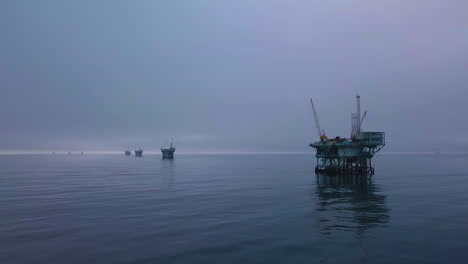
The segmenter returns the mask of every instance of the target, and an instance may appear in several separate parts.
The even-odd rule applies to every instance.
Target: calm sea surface
[[[468,263],[468,156],[456,155],[378,155],[374,160],[376,173],[371,181],[349,178],[316,176],[314,172],[315,160],[313,155],[177,155],[175,160],[161,160],[159,155],[146,155],[142,158],[120,155],[0,155],[0,263],[263,263]]]

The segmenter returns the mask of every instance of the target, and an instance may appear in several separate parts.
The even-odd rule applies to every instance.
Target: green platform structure
[[[166,141],[161,149],[162,157],[162,159],[174,159],[174,153],[176,149],[174,145],[173,144],[173,139],[171,140],[170,147],[168,148],[164,148],[165,144],[166,146],[167,138]]]
[[[357,94],[357,113],[352,114],[352,130],[350,138],[346,138],[336,137],[330,140],[320,128],[314,104],[311,99],[312,107],[317,128],[319,132],[320,141],[312,143],[308,145],[316,150],[316,154],[317,164],[315,168],[315,173],[320,173],[346,175],[352,174],[361,175],[374,175],[374,169],[372,166],[372,159],[376,153],[380,151],[385,145],[385,132],[365,132],[361,131],[362,124],[367,112],[361,117],[360,112],[360,96]]]

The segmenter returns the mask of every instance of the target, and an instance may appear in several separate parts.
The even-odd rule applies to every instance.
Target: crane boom
[[[362,123],[364,122],[367,112],[368,111],[365,111],[360,121],[359,127],[359,131],[361,131]]]
[[[320,127],[317,115],[314,104],[312,99],[310,99],[311,104],[313,112],[315,123],[317,131],[318,136],[320,139],[322,135],[321,132],[322,131]]]

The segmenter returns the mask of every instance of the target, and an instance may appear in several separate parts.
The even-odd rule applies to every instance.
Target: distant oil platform
[[[317,165],[315,169],[315,173],[347,174],[374,175],[374,169],[371,162],[374,155],[385,146],[385,132],[363,132],[361,129],[367,113],[366,110],[361,118],[360,96],[356,94],[356,104],[357,108],[356,113],[353,113],[351,117],[352,123],[351,136],[349,139],[340,137],[336,137],[332,139],[328,138],[323,130],[321,130],[313,101],[310,99],[317,131],[320,141],[312,143],[308,146],[315,148],[316,152]]]
[[[138,157],[142,157],[143,151],[143,149],[141,148],[138,150],[133,151],[135,152],[135,156]]]
[[[165,149],[166,148],[164,148],[167,142],[167,138],[166,140],[162,148],[161,147],[162,157],[164,159],[174,159],[174,153],[176,149],[174,145],[173,147],[173,139],[171,139],[170,147]]]
[[[127,149],[124,153],[125,153],[126,156],[130,156],[131,155],[131,151]]]

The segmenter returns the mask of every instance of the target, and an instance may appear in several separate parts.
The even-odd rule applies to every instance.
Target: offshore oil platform
[[[174,159],[174,153],[176,149],[174,145],[173,147],[173,139],[171,139],[170,147],[165,149],[164,146],[165,146],[167,142],[167,138],[162,148],[161,149],[162,155],[162,159]]]
[[[124,152],[126,156],[130,156],[131,155],[131,151],[128,149]]]
[[[310,99],[317,131],[320,141],[312,143],[308,146],[315,148],[316,152],[317,165],[315,169],[315,173],[344,174],[374,175],[374,169],[371,162],[373,156],[385,146],[385,132],[362,132],[362,124],[365,119],[367,112],[366,110],[361,118],[360,95],[356,95],[357,111],[351,115],[352,124],[351,135],[350,139],[339,137],[329,139],[323,130],[321,130],[313,101]]]
[[[137,150],[133,151],[135,152],[135,156],[138,157],[142,157],[143,151],[142,147],[141,149],[140,147],[139,150]]]

